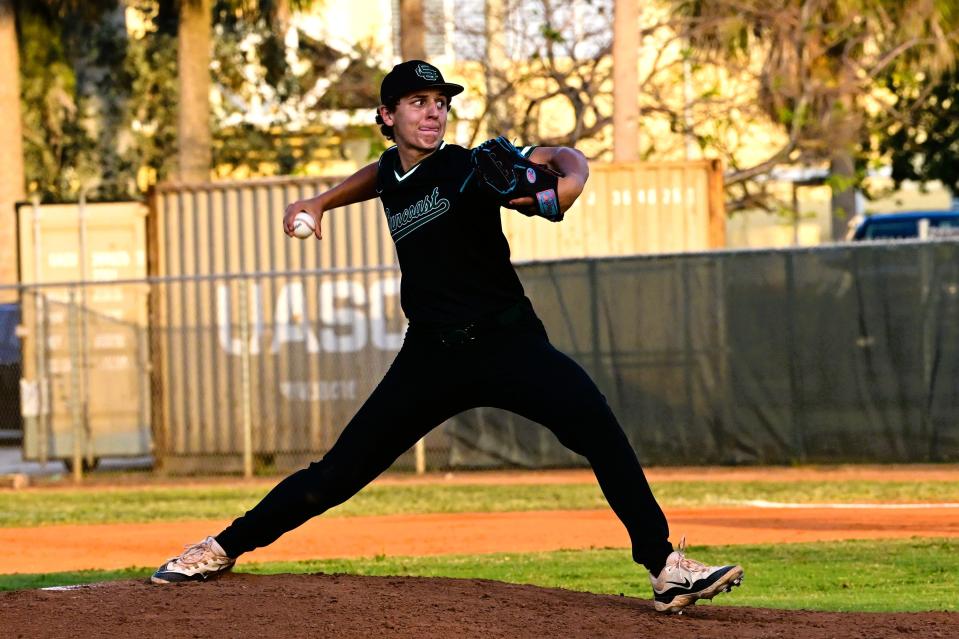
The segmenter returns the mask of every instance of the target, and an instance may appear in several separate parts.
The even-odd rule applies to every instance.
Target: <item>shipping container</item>
[[[392,241],[376,201],[329,211],[323,220],[324,240],[288,238],[280,226],[285,205],[329,187],[331,183],[313,179],[273,179],[180,187],[175,185],[159,186],[153,199],[151,259],[153,274],[159,278],[153,319],[156,428],[163,465],[174,473],[201,470],[239,471],[248,445],[258,467],[292,468],[328,449],[385,371],[401,344],[406,324],[399,306],[399,273]],[[198,387],[216,392],[194,393]]]
[[[507,212],[502,216],[504,232],[510,244],[512,258],[517,261],[526,261],[700,251],[725,247],[725,214],[723,202],[721,165],[718,161],[704,160],[691,162],[591,164],[589,179],[583,193],[559,224],[550,224],[541,219]]]
[[[327,211],[323,221],[323,241],[289,239],[280,226],[286,205],[325,190],[339,180],[315,178],[276,178],[251,181],[159,186],[151,197],[150,270],[156,281],[152,321],[155,430],[158,456],[169,471],[236,470],[249,463],[243,455],[254,454],[257,466],[286,468],[315,458],[327,450],[380,379],[402,343],[406,323],[399,304],[399,267],[379,200]],[[722,216],[720,168],[717,162],[594,165],[588,188],[561,225],[506,210],[501,214],[514,261],[698,250],[722,245]],[[427,449],[448,450],[445,435],[436,431],[427,438]]]
[[[24,426],[23,453],[28,460],[73,460],[78,451],[89,465],[106,456],[142,456],[151,452],[148,321],[148,296],[146,252],[146,207],[140,203],[23,205],[18,208],[18,230],[22,317],[20,335],[22,342],[21,402]]]

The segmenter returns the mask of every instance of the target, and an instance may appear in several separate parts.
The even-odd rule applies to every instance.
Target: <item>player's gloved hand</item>
[[[536,163],[523,156],[505,137],[501,136],[482,143],[471,151],[472,173],[464,184],[463,189],[472,179],[477,179],[481,187],[493,193],[502,205],[513,208],[528,216],[540,216],[557,223],[563,219],[563,213],[559,205],[557,194],[558,179],[564,176],[546,165]],[[530,201],[530,206],[517,206]]]

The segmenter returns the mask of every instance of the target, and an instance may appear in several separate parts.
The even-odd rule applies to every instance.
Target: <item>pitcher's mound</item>
[[[258,637],[411,637],[489,638],[548,637],[706,637],[826,639],[903,636],[912,639],[946,636],[959,628],[959,613],[827,613],[694,605],[681,616],[665,616],[655,612],[649,600],[575,592],[481,580],[340,575],[269,575],[232,574],[208,583],[156,586],[143,581],[125,581],[49,590],[0,592],[0,612],[4,637]]]

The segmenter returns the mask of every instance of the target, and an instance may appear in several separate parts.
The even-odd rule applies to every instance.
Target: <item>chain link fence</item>
[[[584,366],[603,391],[644,463],[930,462],[959,460],[959,241],[835,245],[814,249],[730,252],[527,263],[517,269],[554,343]],[[4,398],[3,432],[15,432],[22,420],[24,457],[37,461],[66,460],[77,475],[100,458],[151,455],[158,470],[171,473],[284,473],[322,456],[378,382],[402,344],[406,324],[399,303],[399,271],[395,265],[382,266],[175,276],[96,282],[62,282],[18,287],[20,304],[5,310],[6,335],[19,336],[20,345],[4,342],[5,389],[18,377],[19,402]],[[507,413],[480,408],[448,421],[399,459],[395,468],[534,467],[583,465],[546,430]]]
[[[399,305],[399,273],[395,266],[312,271],[193,276],[35,285],[21,287],[21,326],[22,374],[19,411],[23,416],[23,457],[39,461],[64,460],[70,468],[93,468],[101,457],[154,455],[156,469],[173,473],[285,473],[323,455],[375,386],[401,346],[406,324]],[[443,468],[449,446],[438,431],[398,462],[398,467]],[[98,313],[96,301],[122,299],[126,312]]]

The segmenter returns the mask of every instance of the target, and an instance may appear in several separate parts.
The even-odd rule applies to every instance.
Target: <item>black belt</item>
[[[519,325],[522,321],[535,319],[535,314],[525,301],[513,305],[493,316],[454,326],[434,326],[410,325],[410,332],[415,335],[421,336],[438,342],[448,347],[466,345],[479,340],[485,336],[496,333],[514,325]]]

